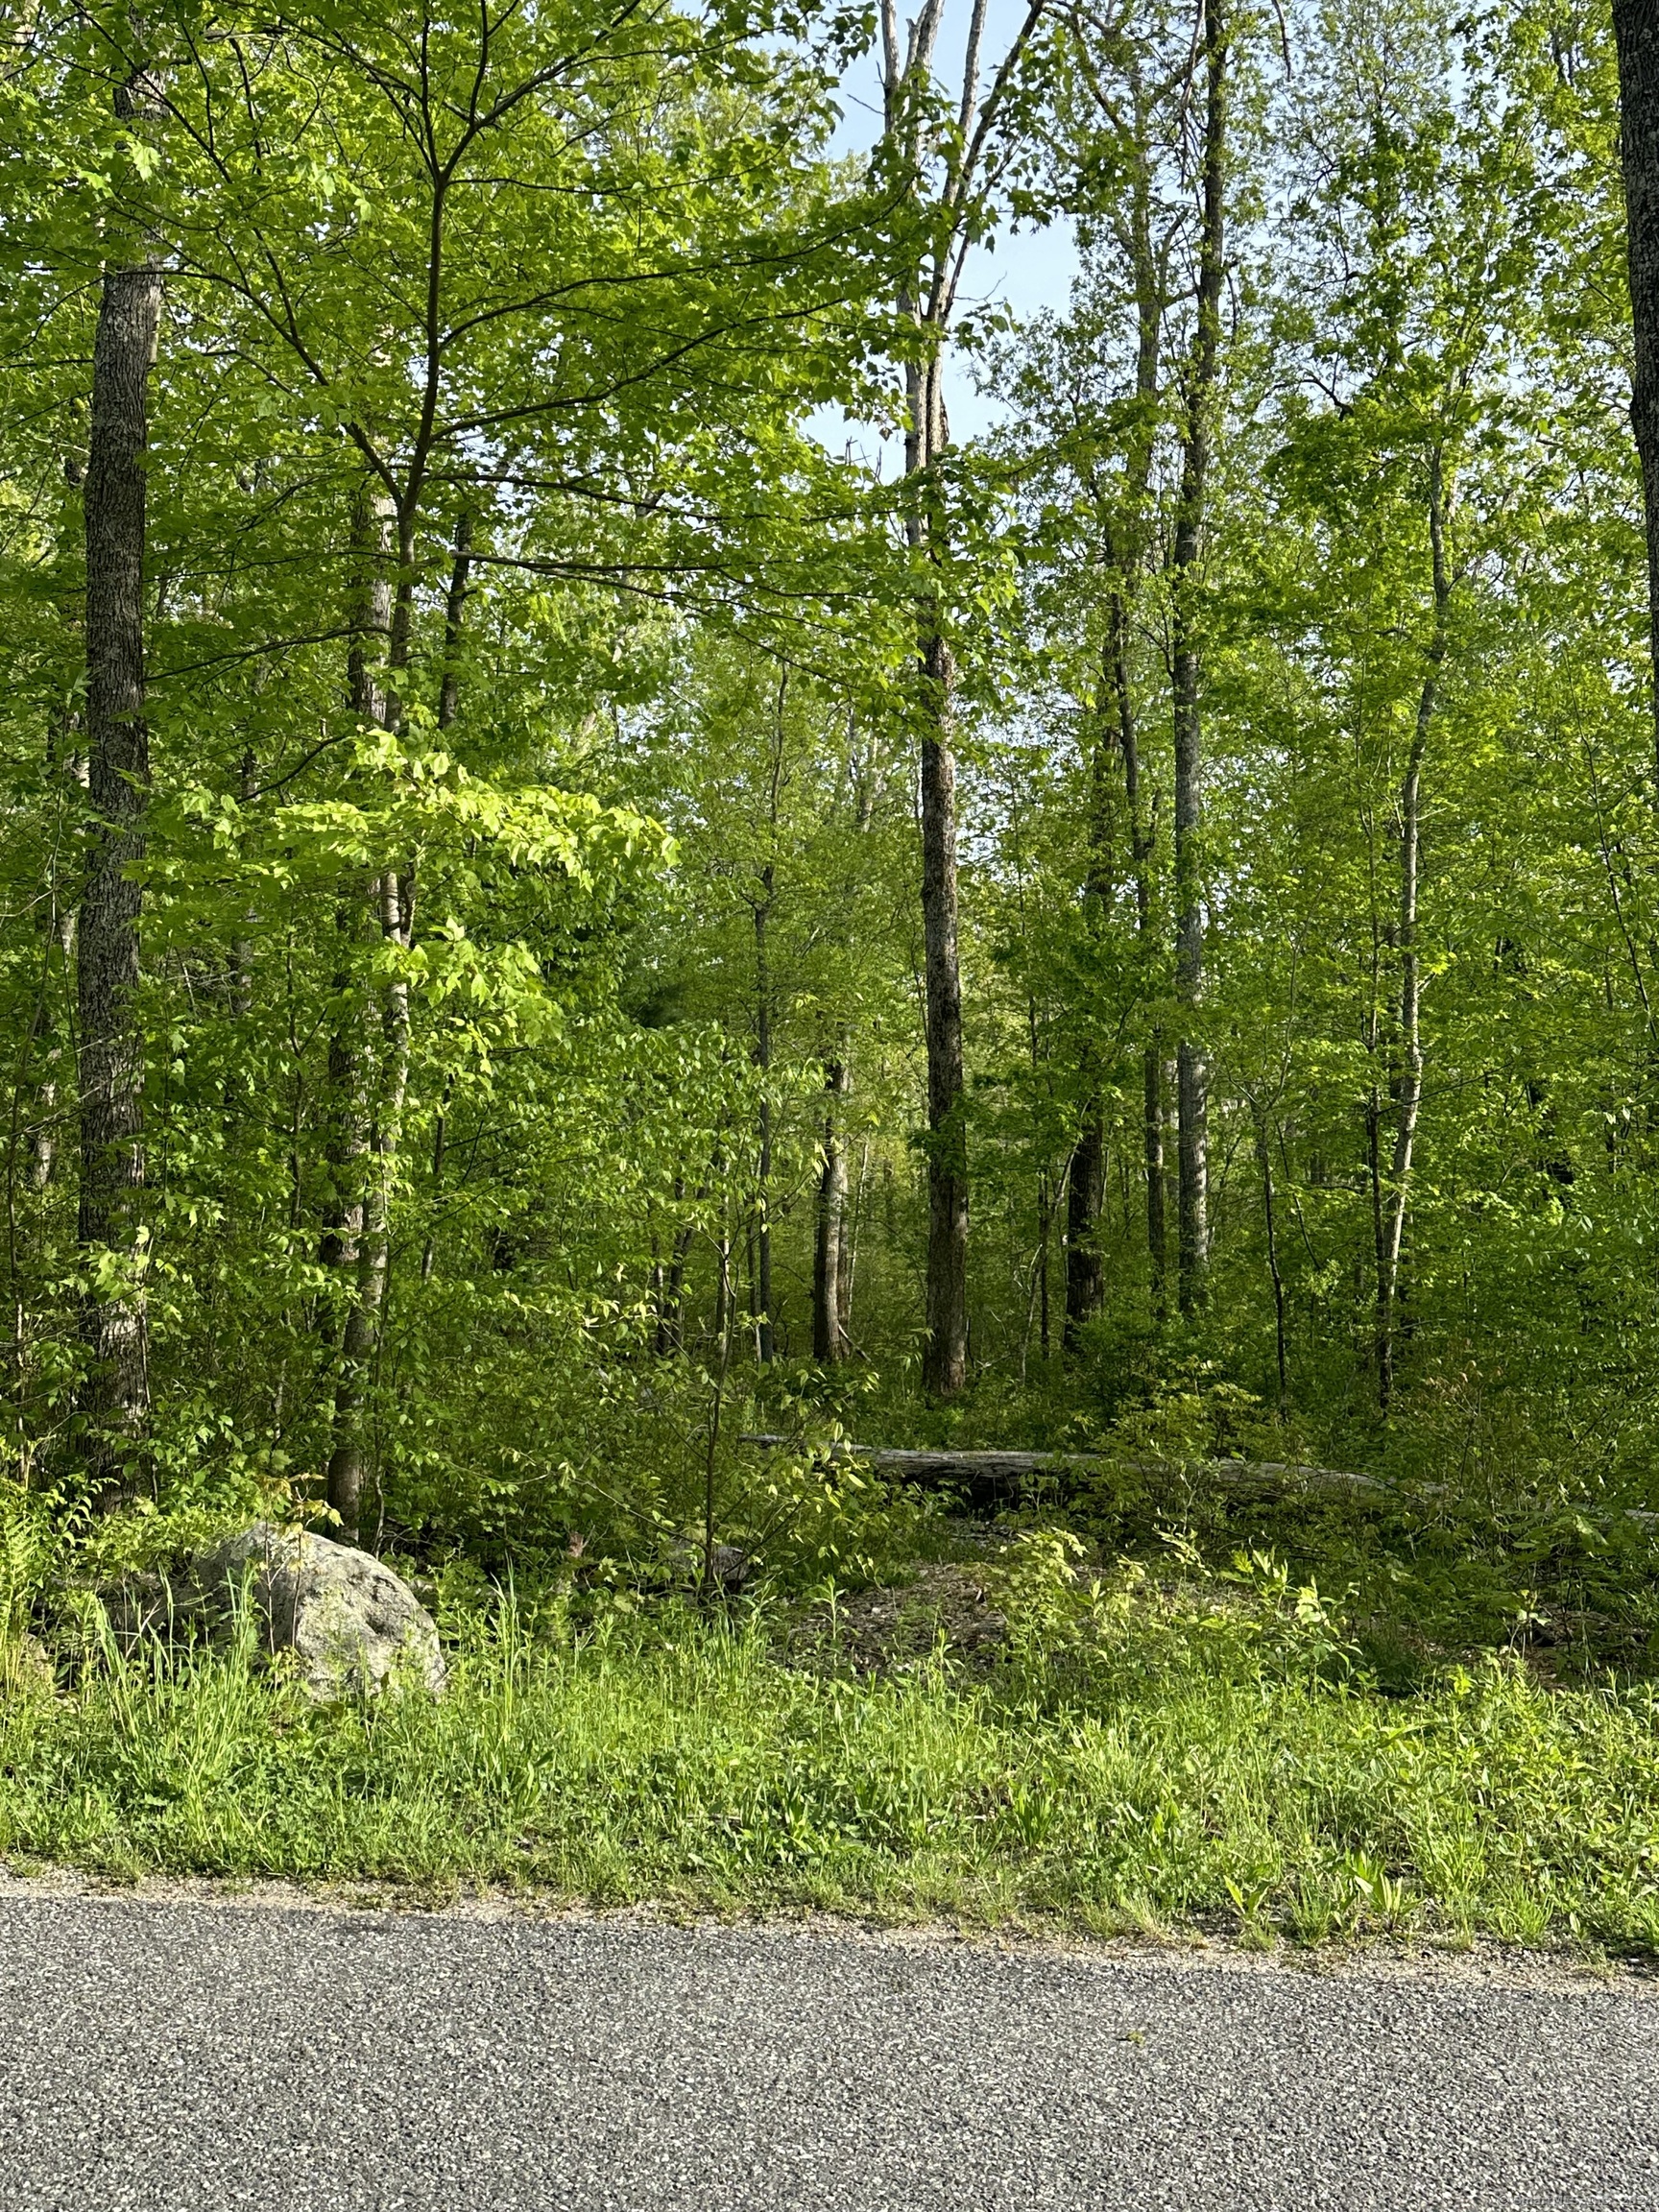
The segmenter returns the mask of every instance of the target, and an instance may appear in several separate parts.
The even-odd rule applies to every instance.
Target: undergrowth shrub
[[[992,1575],[1007,1622],[1010,1661],[1025,1684],[1075,1698],[1144,1694],[1199,1677],[1214,1681],[1310,1684],[1346,1678],[1355,1654],[1313,1581],[1293,1586],[1286,1563],[1260,1551],[1241,1551],[1217,1575],[1188,1541],[1169,1535],[1162,1563],[1124,1557],[1104,1573],[1093,1571],[1082,1539],[1063,1528],[1038,1528],[1017,1533]]]

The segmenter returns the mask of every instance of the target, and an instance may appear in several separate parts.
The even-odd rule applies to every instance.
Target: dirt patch
[[[994,1579],[981,1562],[922,1564],[911,1582],[851,1593],[815,1607],[790,1630],[787,1654],[792,1663],[827,1672],[848,1670],[864,1673],[911,1670],[927,1663],[940,1648],[953,1660],[983,1668],[993,1663],[1007,1636],[1007,1621],[998,1605]]]

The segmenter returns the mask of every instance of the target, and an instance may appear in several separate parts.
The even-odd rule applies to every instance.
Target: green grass
[[[974,1680],[938,1659],[902,1676],[850,1678],[784,1666],[764,1614],[734,1623],[676,1607],[586,1635],[533,1636],[511,1615],[470,1627],[441,1704],[411,1695],[314,1709],[245,1649],[87,1664],[72,1689],[0,1689],[0,1858],[71,1863],[121,1878],[155,1872],[520,1887],[608,1905],[647,1899],[714,1910],[805,1906],[990,1921],[1021,1914],[1099,1931],[1208,1917],[1310,1941],[1375,1928],[1635,1949],[1659,1946],[1659,1707],[1647,1693],[1552,1692],[1498,1660],[1405,1699],[1380,1696],[1345,1661],[1314,1606],[1273,1589],[1231,1604],[1134,1581],[1074,1599],[1039,1575],[1010,1599],[1014,1648],[989,1680]]]

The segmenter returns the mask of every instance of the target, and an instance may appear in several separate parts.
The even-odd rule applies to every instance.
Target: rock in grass
[[[273,1651],[293,1650],[304,1688],[319,1700],[373,1692],[400,1681],[437,1695],[445,1687],[445,1670],[433,1619],[399,1576],[371,1554],[307,1532],[282,1530],[263,1522],[224,1541],[196,1561],[195,1578],[208,1607],[224,1618],[245,1587],[261,1641]]]
[[[183,1641],[209,1628],[202,1593],[187,1577],[156,1570],[131,1573],[121,1582],[96,1592],[117,1649],[127,1656],[135,1653],[148,1640]]]

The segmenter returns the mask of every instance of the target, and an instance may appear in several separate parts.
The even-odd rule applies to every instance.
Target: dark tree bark
[[[122,1288],[88,1296],[81,1317],[89,1363],[82,1401],[85,1466],[96,1493],[119,1498],[148,1408],[148,1342],[142,1278],[143,1105],[144,1046],[137,1015],[142,895],[136,873],[145,856],[151,760],[145,713],[144,581],[149,378],[156,354],[162,295],[160,266],[148,259],[105,274],[95,341],[88,464],[84,492],[86,566],[85,713],[89,811],[85,880],[76,930],[81,1157],[79,1239],[85,1253],[113,1250],[130,1270]],[[117,103],[129,116],[138,110],[132,84]]]
[[[918,653],[923,728],[919,782],[927,1107],[928,1225],[924,1386],[935,1397],[950,1398],[961,1390],[968,1377],[968,1260],[969,1202],[958,914],[956,787],[954,742],[956,666],[936,601],[924,596],[918,613]],[[950,444],[942,392],[944,332],[939,330],[931,356],[908,372],[907,474],[926,480],[923,504],[907,518],[911,543],[942,563],[948,552],[948,524],[930,475]]]
[[[1279,1417],[1283,1421],[1288,1414],[1288,1387],[1286,1287],[1279,1254],[1268,1118],[1265,1108],[1258,1107],[1255,1112],[1257,1159],[1262,1178],[1266,1254],[1275,1312],[1275,1339]]]
[[[1227,33],[1224,0],[1204,0],[1202,46],[1206,78],[1196,325],[1186,382],[1186,423],[1174,541],[1172,666],[1173,670],[1176,989],[1187,1025],[1177,1047],[1179,1297],[1183,1312],[1202,1305],[1209,1259],[1208,1158],[1208,1066],[1193,1031],[1204,981],[1205,929],[1200,847],[1202,821],[1202,662],[1194,602],[1203,544],[1215,393],[1219,375],[1220,314],[1223,282],[1227,110]]]
[[[1649,578],[1650,626],[1653,653],[1656,765],[1659,761],[1659,11],[1650,0],[1612,0],[1622,95],[1622,155],[1628,220],[1628,262],[1635,342],[1632,420],[1643,472]]]
[[[1062,1339],[1067,1352],[1079,1349],[1083,1325],[1100,1311],[1103,1296],[1104,1272],[1098,1242],[1098,1228],[1105,1183],[1106,1154],[1103,1116],[1093,1105],[1070,1161],[1067,1184],[1066,1299]]]

